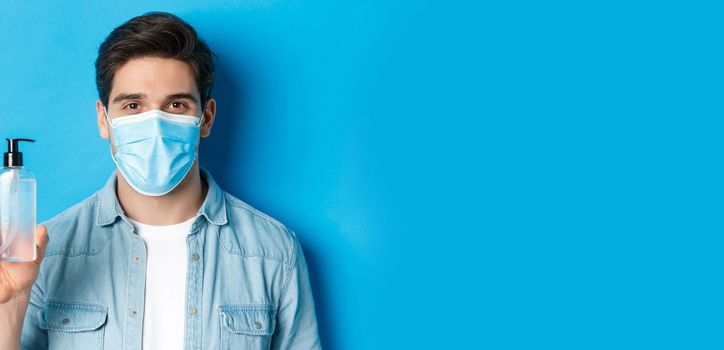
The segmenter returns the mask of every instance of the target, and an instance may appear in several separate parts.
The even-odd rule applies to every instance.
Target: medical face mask
[[[150,196],[160,196],[168,193],[180,184],[191,168],[197,156],[196,147],[198,143],[200,131],[201,117],[168,113],[160,110],[151,110],[142,113],[116,118],[111,120],[104,108],[107,120],[112,129],[111,133],[116,150],[112,157],[119,170],[133,189],[142,194]]]

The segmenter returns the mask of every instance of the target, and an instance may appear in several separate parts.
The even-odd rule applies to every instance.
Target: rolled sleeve
[[[48,344],[47,331],[41,328],[39,322],[38,315],[44,306],[43,290],[38,282],[42,279],[40,275],[32,287],[28,307],[25,315],[21,338],[21,350],[39,350],[48,349]]]
[[[294,258],[280,301],[277,314],[277,323],[272,342],[272,349],[321,349],[314,303],[306,261],[298,240],[294,238]]]

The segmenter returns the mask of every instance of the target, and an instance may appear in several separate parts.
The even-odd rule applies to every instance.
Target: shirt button
[[[133,261],[137,263],[140,261],[140,257],[136,255],[133,256]]]
[[[254,325],[256,329],[260,329],[262,328],[262,324],[259,322],[255,322]]]
[[[132,317],[136,317],[137,315],[137,310],[135,309],[131,309],[130,314]]]
[[[199,255],[197,253],[193,253],[192,256],[192,260],[195,261],[199,260]]]
[[[192,306],[192,307],[189,308],[189,313],[193,315],[196,314],[197,310],[196,308]]]
[[[69,324],[70,320],[66,318],[67,319],[63,319],[62,322],[62,324],[65,325]]]

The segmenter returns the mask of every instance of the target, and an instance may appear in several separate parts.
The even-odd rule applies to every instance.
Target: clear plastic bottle
[[[34,142],[34,140],[26,139],[8,139],[8,151],[3,154],[3,166],[0,170],[0,261],[34,261],[36,257],[35,240],[36,218],[36,181],[34,175],[27,169],[23,167],[22,153],[18,150],[18,141],[25,141]]]

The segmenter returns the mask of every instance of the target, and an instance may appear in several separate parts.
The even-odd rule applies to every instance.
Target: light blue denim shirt
[[[320,349],[314,305],[305,259],[295,234],[282,224],[220,189],[206,170],[201,169],[201,175],[208,185],[208,194],[194,221],[191,232],[187,237],[188,257],[184,349]],[[21,348],[29,350],[48,349],[56,350],[141,349],[147,248],[119,206],[115,190],[117,176],[114,172],[103,189],[46,222],[50,241],[32,292],[22,331]]]

